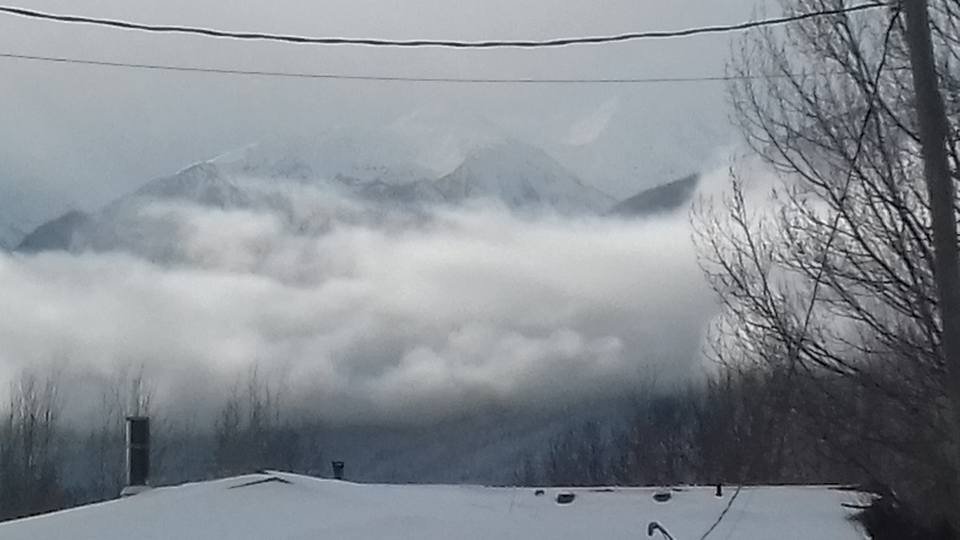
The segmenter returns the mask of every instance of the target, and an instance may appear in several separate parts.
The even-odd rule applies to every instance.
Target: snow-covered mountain
[[[576,176],[539,148],[516,142],[498,144],[475,151],[453,172],[437,180],[434,184],[447,202],[458,203],[468,199],[487,198],[501,202],[510,209],[525,209],[530,208],[554,210],[563,213],[592,213],[601,212],[609,208],[613,202],[612,198],[596,189],[585,185]]]
[[[149,214],[150,205],[166,202],[177,202],[222,209],[250,207],[254,200],[231,181],[215,163],[205,162],[189,167],[173,175],[152,180],[132,193],[119,197],[94,214],[72,210],[41,225],[24,237],[16,249],[23,252],[62,250],[82,251],[87,249],[108,250],[131,247],[133,251],[158,253],[157,242],[169,243],[174,240],[170,224]]]
[[[379,131],[353,131],[339,130],[311,139],[263,142],[221,156],[211,161],[228,178],[279,178],[317,185],[329,185],[378,204],[423,206],[440,203],[459,204],[469,199],[493,199],[512,209],[538,208],[566,213],[602,212],[615,202],[606,195],[585,185],[578,177],[541,149],[515,140],[482,118],[446,122],[429,111],[419,111],[401,118]]]
[[[607,195],[587,185],[540,148],[507,139],[473,149],[451,173],[440,174],[404,157],[402,137],[371,136],[366,150],[356,138],[341,134],[320,138],[311,145],[304,141],[284,145],[275,141],[249,146],[185,168],[175,174],[151,180],[135,191],[115,199],[97,213],[69,212],[44,224],[25,237],[18,247],[24,251],[58,249],[79,250],[130,250],[165,259],[177,246],[178,217],[162,209],[173,204],[222,210],[249,209],[272,212],[295,231],[323,231],[333,220],[379,224],[386,215],[399,213],[419,217],[438,206],[455,206],[480,200],[493,202],[514,211],[543,211],[569,215],[602,214],[615,202]],[[371,156],[364,166],[363,155]]]
[[[201,205],[221,208],[242,207],[250,206],[252,199],[242,190],[233,183],[229,171],[211,161],[193,165],[171,176],[156,179],[149,182],[130,195],[119,199],[112,206],[126,204],[139,199],[146,199],[150,200],[161,199],[181,200]]]
[[[392,185],[400,185],[438,176],[441,172],[419,163],[416,158],[418,150],[411,139],[398,132],[365,130],[348,130],[334,129],[313,137],[265,140],[238,150],[228,152],[211,160],[226,176],[235,177],[279,178],[309,182],[341,176],[364,182],[380,182]]]

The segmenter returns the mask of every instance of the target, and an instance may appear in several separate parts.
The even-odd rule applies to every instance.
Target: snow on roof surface
[[[645,538],[648,522],[658,520],[678,540],[699,539],[726,507],[735,489],[726,487],[722,498],[714,497],[714,487],[681,488],[666,504],[653,501],[654,488],[570,489],[545,488],[544,496],[535,496],[533,488],[495,488],[475,486],[395,485],[356,484],[271,472],[155,489],[131,497],[1,524],[0,537],[6,540],[61,539],[274,539],[281,540],[332,539],[552,539],[577,538],[632,539]],[[860,540],[864,538],[841,504],[858,502],[857,493],[822,487],[745,487],[710,538],[748,540],[833,540]],[[559,491],[572,491],[577,497],[571,504],[558,505],[554,498]]]

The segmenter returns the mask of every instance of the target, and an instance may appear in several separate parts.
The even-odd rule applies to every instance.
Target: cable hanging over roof
[[[256,70],[165,64],[123,62],[56,56],[35,55],[0,52],[0,59],[22,60],[66,64],[74,64],[112,68],[196,73],[243,76],[300,79],[316,79],[392,82],[475,84],[544,84],[548,85],[567,84],[641,84],[719,82],[748,79],[777,78],[784,76],[779,74],[764,76],[721,75],[705,76],[598,78],[509,78],[405,76],[401,75],[376,75]]]
[[[570,45],[615,43],[649,39],[660,39],[733,32],[785,24],[813,18],[846,14],[884,7],[887,3],[874,1],[849,6],[726,25],[707,26],[669,31],[645,31],[603,36],[570,37],[541,40],[499,40],[477,41],[441,40],[424,39],[398,40],[371,38],[315,37],[257,32],[240,32],[201,27],[173,25],[158,25],[95,17],[49,13],[12,6],[0,6],[0,13],[63,23],[85,24],[129,30],[159,33],[191,34],[218,38],[326,45],[358,45],[376,47],[436,47],[462,49],[523,48],[561,47]]]

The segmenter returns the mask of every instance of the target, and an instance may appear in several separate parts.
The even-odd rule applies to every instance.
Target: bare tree
[[[0,435],[0,518],[18,517],[60,508],[64,495],[60,476],[59,437],[61,402],[58,372],[53,372],[43,377],[32,371],[24,371],[12,385],[8,407]]]
[[[808,20],[785,29],[760,32],[745,40],[733,70],[740,78],[730,88],[741,126],[751,147],[780,178],[775,187],[756,187],[734,167],[732,189],[720,204],[706,202],[694,213],[702,264],[725,309],[714,331],[714,357],[730,367],[763,369],[781,375],[783,392],[771,397],[770,405],[786,413],[800,409],[806,429],[827,441],[831,450],[862,470],[864,475],[896,490],[905,501],[927,506],[930,520],[947,519],[960,531],[954,449],[959,442],[952,427],[947,392],[942,323],[936,288],[929,199],[925,188],[903,21],[896,5],[870,14],[849,14]],[[932,24],[940,74],[946,88],[958,88],[956,75],[958,3],[954,0],[936,2]],[[957,100],[948,100],[950,174],[957,179]],[[840,0],[788,0],[786,10],[807,12],[841,7]],[[768,189],[770,198],[764,204],[751,203],[754,190]],[[770,449],[775,455],[789,446],[779,443]],[[882,423],[870,418],[882,410]]]
[[[224,404],[216,421],[214,458],[216,471],[221,475],[247,473],[257,469],[272,468],[295,470],[302,460],[305,442],[300,435],[300,430],[296,429],[281,415],[282,407],[280,386],[263,378],[255,366],[249,371],[245,381],[239,382]]]

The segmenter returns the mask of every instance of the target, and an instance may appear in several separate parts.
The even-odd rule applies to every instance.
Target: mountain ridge
[[[328,194],[331,201],[343,196],[361,201],[368,207],[355,219],[366,220],[379,212],[406,212],[418,215],[431,208],[446,206],[456,207],[474,201],[492,201],[514,212],[549,212],[567,216],[588,215],[634,216],[672,210],[689,197],[696,184],[696,175],[647,190],[621,202],[588,185],[542,149],[516,140],[502,140],[475,147],[452,172],[434,177],[411,180],[405,164],[397,176],[387,165],[358,166],[353,160],[345,171],[331,176],[317,172],[317,165],[287,150],[254,145],[193,164],[172,175],[152,179],[130,193],[118,197],[94,213],[70,211],[25,234],[15,249],[24,252],[91,249],[101,251],[159,243],[152,236],[174,234],[177,225],[158,219],[146,210],[155,203],[180,202],[212,209],[250,209],[263,208],[289,213],[293,195],[268,191],[283,183],[308,186]],[[311,215],[325,224],[341,214],[327,208],[328,215]],[[325,230],[325,225],[298,224],[297,230]],[[266,193],[249,188],[250,181]],[[173,237],[160,242],[173,243]]]

